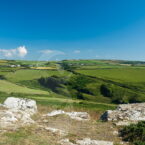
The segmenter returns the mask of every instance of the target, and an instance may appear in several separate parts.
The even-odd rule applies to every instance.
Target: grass
[[[0,145],[2,144],[3,145],[23,145],[21,144],[26,145],[56,145],[52,143],[50,144],[50,137],[47,132],[42,132],[41,130],[41,134],[38,130],[35,130],[37,129],[33,126],[30,127],[28,127],[22,128],[14,132],[15,131],[10,131],[2,135],[1,136]]]
[[[32,89],[22,86],[17,85],[13,83],[9,82],[5,80],[0,80],[0,90],[1,92],[5,92],[9,94],[11,93],[15,93],[30,94],[39,94],[40,96],[40,94],[44,95],[48,95],[49,93],[50,92],[40,90]]]
[[[48,77],[53,75],[57,75],[61,76],[68,75],[69,73],[65,71],[61,71],[57,70],[59,71],[53,70],[40,70],[26,69],[22,69],[20,70],[19,70],[15,72],[11,72],[6,74],[6,77],[9,81],[16,82],[22,81],[26,80],[24,81],[29,80],[38,79],[42,77]]]
[[[105,84],[109,84],[109,85],[114,87],[114,91],[117,93],[116,96],[117,98],[119,95],[119,94],[123,93],[123,89],[126,95],[121,97],[129,96],[127,97],[130,101],[133,96],[141,96],[138,98],[135,98],[137,102],[137,99],[138,99],[139,102],[144,102],[145,98],[145,76],[144,78],[145,73],[145,69],[143,68],[138,68],[138,69],[133,67],[129,67],[127,68],[114,68],[108,69],[102,68],[104,69],[88,70],[75,70],[79,73],[89,76],[94,77],[97,81],[99,86],[100,83],[104,85]],[[90,84],[90,89],[92,89],[94,88],[92,84]],[[117,91],[121,90],[120,91],[120,92]],[[96,85],[97,87],[97,82]],[[125,102],[127,103],[126,100]],[[118,97],[117,99],[119,99]],[[95,87],[95,84],[94,85]]]
[[[87,109],[99,111],[104,111],[110,109],[115,109],[116,107],[117,106],[113,104],[101,103],[93,102],[89,101],[91,102],[86,101],[73,99],[63,98],[58,98],[54,97],[56,98],[48,97],[34,97],[36,96],[32,97],[31,98],[36,100],[38,103],[39,104],[47,106],[56,106],[60,108],[71,107],[69,106],[76,108],[83,108],[85,110]]]
[[[92,76],[98,77],[100,78],[113,80],[121,82],[131,82],[136,83],[145,82],[145,69],[141,69],[127,68],[113,68],[115,69],[111,68],[113,69],[104,69],[88,70],[77,70],[77,72],[87,75]]]
[[[46,70],[54,68],[59,65],[58,62],[48,62],[44,61],[40,62],[34,61],[9,61],[1,60],[0,63],[1,66],[0,71],[0,75],[4,75],[6,78],[6,80],[0,80],[0,103],[2,103],[7,97],[12,96],[21,98],[27,98],[36,100],[38,107],[38,113],[35,117],[39,120],[42,114],[47,113],[51,110],[57,109],[61,109],[67,111],[84,111],[88,112],[91,116],[90,122],[85,123],[73,121],[65,116],[50,118],[48,118],[48,122],[47,126],[51,125],[56,128],[65,129],[69,131],[68,138],[75,141],[77,139],[88,137],[101,140],[108,140],[116,142],[120,142],[120,138],[117,138],[112,134],[114,130],[112,124],[99,121],[98,120],[100,116],[104,111],[108,110],[112,110],[116,108],[116,104],[111,104],[111,98],[104,97],[100,92],[100,86],[103,84],[110,84],[110,87],[114,88],[116,93],[118,88],[120,92],[117,95],[121,93],[125,85],[125,91],[130,93],[129,95],[134,93],[134,92],[139,94],[145,92],[145,69],[140,66],[131,66],[131,64],[140,64],[145,65],[141,62],[112,61],[98,60],[89,60],[67,61],[68,63],[78,67],[76,71],[85,75],[94,77],[90,77],[93,81],[85,86],[92,94],[83,93],[84,97],[84,100],[79,100],[73,97],[73,95],[60,95],[60,92],[56,93],[52,92],[49,88],[46,88],[39,83],[38,79],[42,77],[49,77],[55,75],[62,77],[67,76],[68,79],[71,73],[66,71],[60,70]],[[9,131],[3,134],[0,133],[0,144],[11,145],[22,145],[20,144],[29,145],[56,145],[58,140],[60,140],[59,136],[53,134],[47,131],[45,131],[35,126],[28,126],[15,131]],[[18,68],[2,67],[9,64],[35,65],[31,67],[37,68],[40,70],[29,68]],[[62,87],[60,91],[65,91],[62,89],[67,89],[67,87]],[[67,90],[68,94],[71,93]]]

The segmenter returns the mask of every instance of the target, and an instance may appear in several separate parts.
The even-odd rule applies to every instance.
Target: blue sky
[[[4,0],[0,1],[0,59],[18,59],[41,60],[49,60],[72,59],[116,59],[137,60],[141,60],[145,61],[145,0],[123,0],[119,1],[115,0]]]

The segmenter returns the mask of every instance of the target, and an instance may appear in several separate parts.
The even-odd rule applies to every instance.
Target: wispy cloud
[[[20,57],[22,58],[26,56],[28,52],[25,46],[19,46],[18,48],[12,49],[0,49],[0,55],[3,57],[7,58]]]
[[[74,50],[75,55],[76,54],[78,54],[82,51],[78,50]]]
[[[64,55],[65,53],[61,51],[56,50],[46,49],[47,50],[43,50],[39,51],[43,54],[50,55]]]
[[[41,57],[39,58],[45,58],[50,59],[57,56],[64,55],[65,55],[65,53],[61,51],[57,50],[48,49],[39,51],[41,53]]]
[[[51,54],[56,55],[64,55],[65,53],[61,51],[55,50],[48,49],[40,51],[42,53],[48,55],[53,55]]]

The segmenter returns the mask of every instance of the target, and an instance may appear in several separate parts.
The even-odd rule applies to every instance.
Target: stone
[[[106,121],[110,121],[117,122],[116,125],[129,125],[130,123],[134,123],[140,121],[145,121],[145,103],[136,103],[132,104],[124,104],[120,105],[115,109],[117,110],[107,110],[101,117],[102,120]]]
[[[61,114],[65,114],[65,112],[61,110],[55,110],[51,112],[46,115],[51,117],[52,116],[60,115]]]
[[[71,140],[68,139],[63,139],[59,141],[59,144],[64,145],[78,145],[76,144],[75,144],[69,141]]]
[[[59,142],[61,145],[113,145],[113,142],[107,141],[93,140],[92,140],[89,138],[85,138],[82,140],[77,140],[75,141],[76,143],[69,142],[71,141],[68,139],[64,139]]]
[[[86,138],[82,140],[78,140],[75,142],[79,145],[113,145],[113,142],[105,141],[91,140],[90,138]]]
[[[131,124],[129,123],[134,123],[136,122],[123,121],[119,121],[114,124],[117,126],[127,126]]]
[[[80,121],[89,120],[90,118],[89,114],[86,112],[67,112],[64,114],[68,115],[71,119],[74,119]]]
[[[117,131],[113,131],[113,135],[119,135],[119,132]]]
[[[44,127],[44,129],[50,131],[50,132],[58,134],[63,136],[68,134],[68,133],[62,130],[56,128],[48,127]]]
[[[11,109],[24,111],[32,115],[36,113],[37,112],[37,108],[36,101],[30,99],[18,98],[12,97],[8,97],[4,102],[4,104],[3,104],[6,108]]]
[[[32,100],[25,99],[19,98],[10,97],[5,100],[3,106],[6,108],[1,110],[0,111],[0,129],[5,129],[10,128],[12,129],[21,127],[27,125],[29,125],[36,122],[33,120],[32,120],[31,116],[36,113],[37,109],[36,101]]]
[[[81,121],[89,120],[90,119],[90,115],[86,112],[66,112],[62,110],[55,110],[51,112],[46,115],[43,116],[49,116],[50,117],[63,114],[67,115],[72,119],[76,120]]]

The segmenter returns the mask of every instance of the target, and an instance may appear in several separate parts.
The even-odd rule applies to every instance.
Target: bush
[[[75,68],[74,66],[70,66],[67,62],[63,61],[64,62],[60,63],[62,69],[64,69],[64,70],[72,72]]]
[[[132,124],[129,126],[124,127],[121,131],[120,130],[121,136],[122,136],[124,141],[128,141],[134,143],[136,145],[145,145],[145,121],[142,121],[137,124]]]
[[[118,86],[111,84],[103,84],[100,86],[100,90],[101,94],[105,97],[107,97],[111,98],[111,99],[113,103],[121,104],[128,103],[133,103],[142,102],[143,99],[141,98],[145,98],[140,96],[142,95],[138,94],[137,94],[129,90],[129,89]]]
[[[92,80],[84,75],[76,75],[72,77],[71,77],[68,83],[72,88],[77,90],[78,91],[85,93],[89,93],[89,89],[88,91],[86,87],[87,85],[88,84],[92,82]]]
[[[108,97],[112,97],[113,93],[110,87],[108,87],[110,86],[106,84],[102,84],[100,88],[100,91],[103,96]]]
[[[5,76],[1,75],[0,76],[0,80],[5,80],[6,79]]]
[[[55,92],[57,91],[57,88],[61,88],[63,84],[65,84],[66,83],[64,79],[62,78],[60,78],[56,76],[50,76],[52,77],[45,78],[43,77],[38,80],[40,84],[47,88],[48,88]]]

